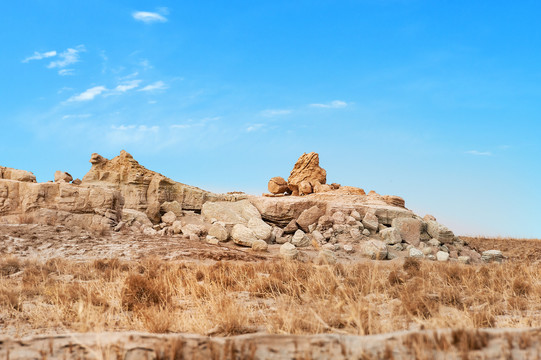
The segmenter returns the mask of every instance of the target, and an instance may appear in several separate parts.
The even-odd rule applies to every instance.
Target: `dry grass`
[[[0,329],[2,333],[21,335],[38,333],[139,330],[159,333],[182,332],[216,335],[231,335],[262,331],[281,334],[343,333],[364,335],[411,329],[510,327],[541,326],[541,267],[527,262],[471,266],[454,263],[439,263],[409,259],[402,263],[375,262],[358,264],[318,265],[310,263],[271,261],[250,263],[228,261],[206,265],[198,263],[175,263],[153,258],[137,263],[113,259],[83,262],[73,262],[57,259],[41,263],[37,261],[21,261],[12,257],[0,257]]]

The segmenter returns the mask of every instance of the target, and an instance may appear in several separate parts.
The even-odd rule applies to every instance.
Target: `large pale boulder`
[[[430,236],[438,240],[442,243],[447,244],[454,242],[455,237],[454,233],[444,225],[437,223],[439,222],[429,220],[425,223],[427,223],[427,231]]]
[[[256,236],[253,231],[246,226],[242,224],[235,224],[231,232],[231,237],[234,243],[243,246],[251,247],[254,241],[258,240]]]
[[[326,171],[319,166],[319,154],[312,152],[307,154],[305,153],[298,159],[288,179],[288,183],[289,187],[293,193],[293,195],[298,195],[301,182],[306,181],[313,185],[317,181],[321,184],[326,184]]]
[[[299,227],[305,232],[309,232],[309,226],[318,222],[319,218],[325,214],[324,210],[317,206],[312,206],[310,209],[304,210],[296,221]]]
[[[403,241],[414,246],[419,246],[421,233],[423,229],[423,221],[419,219],[413,218],[395,218],[392,222],[392,226],[398,230]]]
[[[222,201],[216,202],[207,202],[202,205],[201,214],[208,222],[214,219],[231,226],[237,224],[247,225],[250,219],[254,218],[257,219],[261,219],[261,215],[256,207],[248,200],[243,200],[235,202]]]
[[[269,192],[273,194],[282,194],[290,191],[287,183],[286,180],[281,177],[274,177],[269,180],[268,187]]]
[[[374,260],[382,260],[386,258],[388,253],[387,247],[383,241],[377,240],[369,240],[360,243],[359,252],[362,256],[367,257]]]
[[[171,211],[170,211],[166,213],[161,217],[162,222],[166,224],[170,225],[177,220],[177,217],[175,213]]]
[[[272,233],[272,227],[267,224],[260,218],[256,217],[252,217],[247,223],[247,227],[255,234],[257,238],[266,242],[267,242],[271,239]]]
[[[265,221],[284,227],[293,220],[297,219],[303,211],[315,205],[321,206],[324,210],[327,203],[320,201],[314,200],[309,197],[286,196],[282,197],[250,197],[249,200],[257,209]]]
[[[502,263],[503,259],[503,255],[501,251],[497,250],[488,250],[483,252],[481,257],[482,261],[487,262],[495,262]]]
[[[131,209],[123,209],[122,212],[122,220],[126,222],[129,225],[136,221],[145,226],[152,227],[152,222],[148,219],[147,215],[143,212]]]

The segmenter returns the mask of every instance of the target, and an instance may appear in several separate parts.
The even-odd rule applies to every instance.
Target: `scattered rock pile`
[[[128,152],[122,151],[119,156],[109,160],[97,154],[91,156],[92,167],[82,180],[74,180],[68,172],[56,171],[54,178],[55,182],[38,183],[31,172],[0,167],[0,223],[22,223],[61,224],[65,226],[141,233],[150,236],[181,236],[196,241],[206,241],[212,244],[229,242],[258,251],[266,251],[271,246],[279,247],[279,253],[286,259],[300,259],[317,249],[316,262],[331,263],[359,256],[379,260],[410,256],[438,261],[459,261],[464,263],[484,261],[502,261],[501,253],[493,252],[480,255],[432,216],[428,215],[422,218],[406,208],[404,200],[398,196],[380,195],[373,191],[366,194],[363,189],[335,184],[328,185],[325,170],[319,166],[319,156],[315,153],[303,154],[296,163],[287,181],[279,177],[272,178],[268,185],[271,196],[249,196],[242,193],[216,194],[177,182],[143,167]]]

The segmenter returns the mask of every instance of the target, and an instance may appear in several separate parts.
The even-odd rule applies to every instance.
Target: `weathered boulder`
[[[363,256],[375,260],[382,260],[386,258],[388,251],[386,246],[384,242],[379,240],[370,240],[366,241],[360,243],[359,253]]]
[[[195,224],[187,224],[182,227],[182,233],[187,236],[191,239],[194,237],[198,238],[205,235],[206,231],[205,227],[203,225]]]
[[[252,250],[262,252],[267,251],[268,247],[268,243],[262,240],[255,240],[252,244]]]
[[[491,262],[495,262],[502,263],[503,259],[503,254],[501,251],[497,250],[488,250],[483,252],[481,257],[482,261],[490,263]]]
[[[175,213],[171,211],[170,211],[166,213],[161,217],[162,222],[166,224],[170,225],[177,220],[177,217]]]
[[[247,227],[255,234],[257,238],[266,242],[267,242],[271,239],[272,231],[272,227],[267,224],[260,218],[256,217],[252,217],[247,223]]]
[[[291,243],[297,247],[306,247],[310,245],[311,244],[311,240],[310,239],[303,231],[299,229],[295,233],[291,240]]]
[[[140,223],[142,225],[151,227],[152,226],[152,222],[148,219],[147,215],[143,212],[131,209],[123,209],[122,212],[122,220],[126,222],[129,225],[136,221]]]
[[[420,236],[423,229],[423,221],[419,219],[413,218],[395,218],[392,222],[392,226],[398,230],[403,241],[414,246],[418,246],[420,242]]]
[[[305,232],[309,232],[308,226],[318,223],[319,218],[325,214],[325,211],[317,206],[313,206],[308,209],[303,211],[297,219],[296,222],[301,229]]]
[[[256,236],[253,231],[246,226],[242,224],[235,224],[231,232],[231,237],[234,243],[243,246],[251,247],[254,241],[258,240]]]
[[[215,223],[211,225],[208,231],[208,235],[212,236],[219,240],[219,241],[223,242],[227,241],[229,237],[229,233],[227,229],[223,224],[224,223],[216,222]]]
[[[449,260],[449,253],[442,251],[438,251],[436,254],[436,259],[441,262],[445,262]]]
[[[160,207],[160,212],[164,214],[170,212],[172,212],[179,218],[183,216],[183,212],[181,204],[177,201],[169,201],[162,203]]]
[[[74,180],[73,179],[73,178],[69,173],[60,171],[56,171],[54,175],[54,182],[60,182],[62,181],[68,183]]]
[[[287,242],[280,246],[280,254],[284,259],[291,260],[297,258],[299,252],[294,245],[288,242]]]
[[[378,218],[375,214],[371,212],[367,212],[364,217],[362,221],[362,223],[364,227],[372,232],[377,232],[379,224],[379,222]]]
[[[392,206],[401,207],[401,208],[405,208],[405,203],[404,199],[398,196],[390,195],[386,195],[384,196],[383,197],[383,201]]]
[[[235,202],[222,201],[218,202],[207,202],[202,205],[201,214],[209,223],[213,219],[220,221],[228,225],[232,226],[236,224],[240,224],[247,225],[251,218],[261,219],[261,215],[255,206],[251,204],[251,202],[247,200],[242,200]]]
[[[298,191],[299,195],[307,195],[312,193],[313,191],[312,186],[310,182],[306,180],[303,181],[302,180],[298,186]]]
[[[284,227],[293,220],[298,218],[303,211],[315,205],[319,205],[323,208],[325,207],[325,203],[317,200],[313,200],[308,197],[288,196],[282,197],[250,197],[249,200],[257,209],[265,221]]]
[[[269,192],[273,194],[282,194],[290,191],[287,183],[286,180],[281,177],[274,177],[269,180],[268,187]]]
[[[331,217],[333,225],[334,224],[345,224],[346,222],[346,218],[345,214],[341,211],[337,211],[333,213]]]
[[[397,244],[402,242],[402,239],[399,231],[397,228],[391,227],[392,228],[387,228],[381,231],[380,230],[380,235],[383,241],[388,245],[392,245]]]
[[[319,154],[312,152],[307,154],[305,153],[298,159],[288,179],[288,183],[289,187],[293,193],[293,195],[298,195],[301,182],[306,181],[311,184],[317,181],[321,184],[326,184],[326,171],[319,166]]]
[[[288,223],[286,227],[284,227],[283,232],[286,234],[291,234],[295,233],[298,229],[298,226],[296,220],[293,219]]]
[[[442,243],[446,244],[454,242],[455,237],[454,233],[449,229],[445,226],[434,221],[429,220],[425,223],[427,223],[427,231],[430,236],[438,240]]]

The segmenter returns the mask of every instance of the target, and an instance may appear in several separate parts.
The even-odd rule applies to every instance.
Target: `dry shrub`
[[[7,307],[14,310],[21,311],[23,310],[22,305],[21,298],[21,294],[19,291],[10,289],[0,289],[0,305]]]
[[[142,319],[144,326],[146,330],[152,333],[165,333],[170,332],[173,322],[171,315],[171,309],[163,308],[159,306],[151,306],[148,308],[142,309],[140,315]]]
[[[415,258],[410,257],[406,257],[404,261],[403,266],[403,270],[407,272],[407,274],[411,277],[415,276],[419,273],[421,268],[421,264],[419,260]]]
[[[531,284],[523,278],[515,278],[512,284],[512,288],[513,292],[516,296],[526,296],[530,293],[531,289]]]
[[[0,259],[0,276],[8,276],[14,274],[18,272],[22,269],[22,265],[21,261],[17,258],[13,256],[5,256]]]
[[[169,302],[170,298],[166,285],[163,281],[163,279],[158,278],[151,279],[146,276],[135,274],[131,274],[125,279],[121,297],[121,301],[123,309],[132,310],[146,306],[165,305]]]

